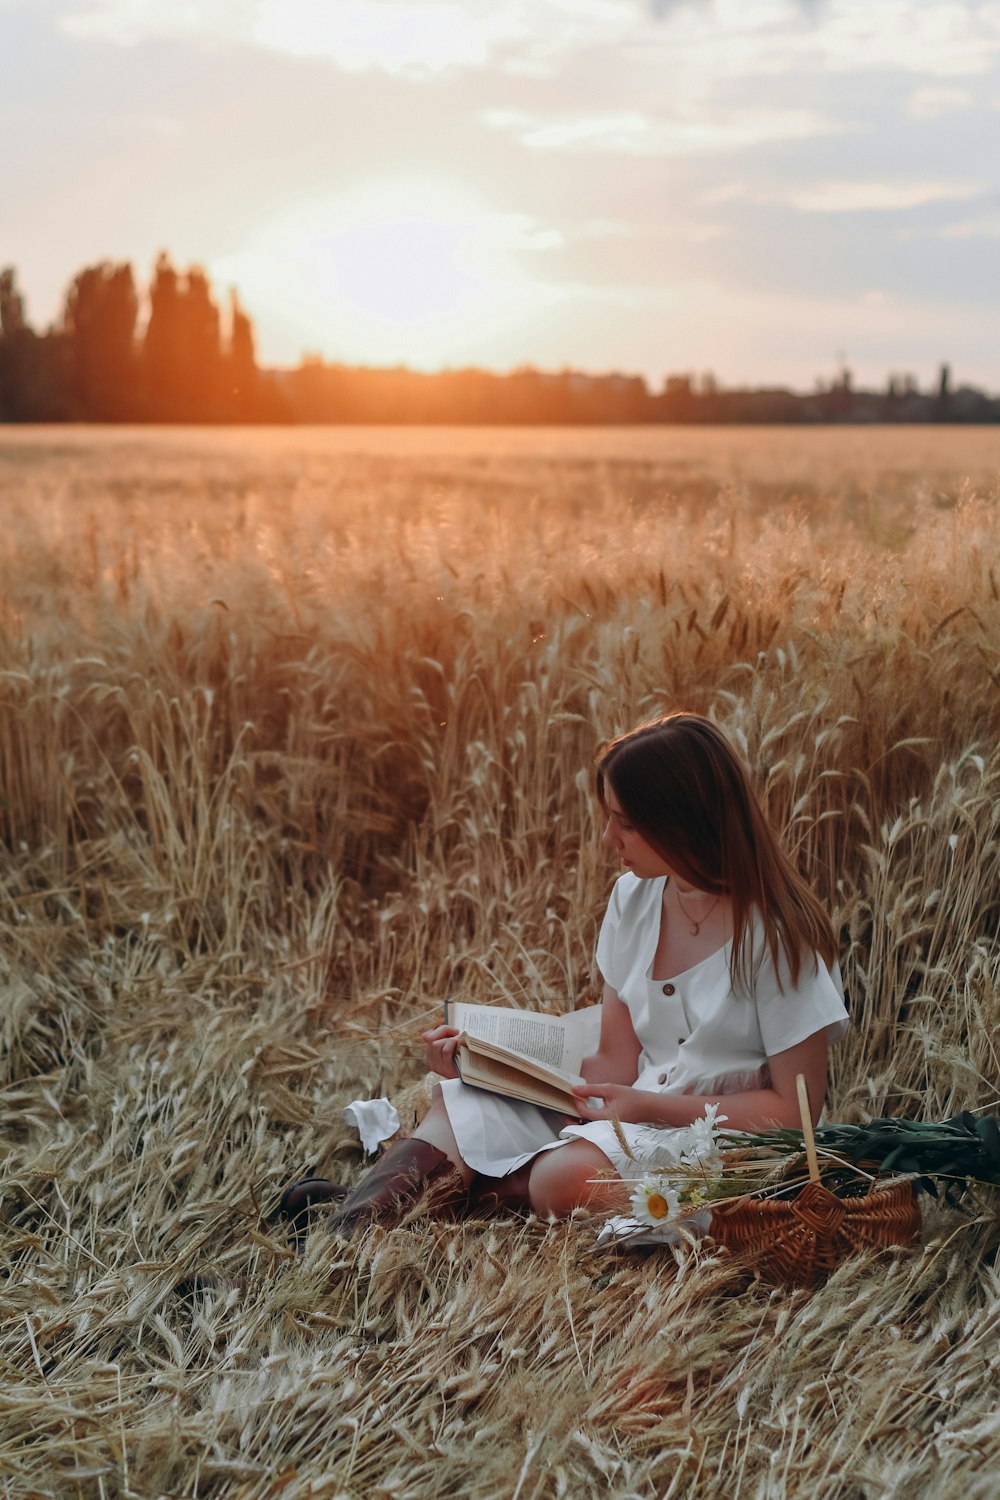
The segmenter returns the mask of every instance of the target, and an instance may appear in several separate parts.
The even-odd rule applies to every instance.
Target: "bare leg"
[[[446,1154],[461,1173],[467,1188],[475,1175],[462,1159],[450,1123],[439,1086],[435,1085],[432,1107],[414,1130],[412,1136],[427,1142]]]
[[[626,1208],[628,1203],[628,1190],[614,1171],[607,1157],[588,1141],[574,1140],[556,1150],[541,1152],[531,1164],[528,1191],[531,1208],[541,1215],[567,1216],[576,1206],[586,1206],[596,1211]],[[427,1142],[446,1154],[461,1173],[467,1188],[477,1176],[461,1157],[439,1087],[435,1086],[432,1106],[411,1135]],[[494,1179],[482,1179],[489,1184]]]
[[[596,1211],[625,1208],[628,1201],[628,1191],[621,1179],[615,1174],[607,1157],[595,1146],[584,1140],[573,1140],[557,1150],[543,1152],[535,1159],[529,1181],[529,1192],[532,1209],[541,1215],[555,1214],[558,1218],[567,1215],[577,1206],[584,1206]]]

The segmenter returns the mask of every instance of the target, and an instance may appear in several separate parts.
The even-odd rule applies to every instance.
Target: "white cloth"
[[[645,1224],[629,1216],[613,1216],[606,1220],[599,1231],[596,1242],[598,1247],[618,1246],[627,1249],[648,1246],[678,1245],[703,1238],[710,1229],[712,1215],[710,1209],[702,1209],[685,1217],[681,1224],[666,1225],[662,1227]]]
[[[848,1025],[838,965],[831,973],[821,958],[803,961],[797,987],[792,987],[785,963],[777,973],[764,942],[762,924],[755,922],[754,951],[760,962],[753,998],[734,992],[729,971],[731,942],[670,980],[652,979],[651,973],[660,931],[664,877],[644,880],[627,871],[614,886],[598,941],[597,958],[602,976],[627,1006],[641,1050],[635,1088],[656,1092],[718,1095],[768,1087],[768,1058],[825,1029],[831,1042],[842,1036]],[[622,1124],[631,1156],[624,1150],[610,1121],[563,1125],[561,1116],[468,1087],[457,1080],[444,1080],[441,1090],[461,1155],[473,1171],[503,1177],[538,1153],[579,1137],[595,1143],[621,1177],[637,1177],[659,1164],[670,1133],[664,1126]]]
[[[370,1155],[377,1151],[381,1142],[388,1139],[397,1133],[401,1124],[398,1112],[388,1098],[383,1097],[371,1100],[355,1100],[343,1108],[342,1117],[346,1123],[353,1125],[359,1132],[365,1153]]]

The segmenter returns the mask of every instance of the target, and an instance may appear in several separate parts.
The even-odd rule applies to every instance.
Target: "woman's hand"
[[[625,1123],[639,1123],[651,1120],[651,1105],[655,1097],[649,1093],[620,1083],[589,1083],[575,1087],[573,1092],[577,1102],[581,1118],[592,1121],[617,1119]],[[594,1105],[587,1101],[596,1098],[602,1101],[600,1105]]]
[[[422,1034],[422,1039],[425,1044],[425,1056],[427,1068],[444,1078],[455,1078],[459,1076],[453,1060],[457,1037],[461,1034],[456,1028],[442,1025]]]

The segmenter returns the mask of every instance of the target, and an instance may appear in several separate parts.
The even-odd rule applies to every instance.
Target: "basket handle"
[[[815,1183],[820,1182],[820,1175],[814,1137],[807,1083],[803,1074],[797,1074],[796,1081],[798,1099],[802,1123],[804,1142],[810,1180]]]

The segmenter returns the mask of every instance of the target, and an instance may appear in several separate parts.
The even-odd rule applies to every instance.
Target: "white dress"
[[[719,1095],[769,1087],[768,1059],[824,1029],[831,1043],[843,1036],[848,1023],[838,965],[832,973],[818,955],[814,966],[805,960],[794,988],[783,963],[778,974],[767,950],[760,921],[755,924],[755,955],[761,961],[752,998],[733,991],[729,970],[731,942],[670,980],[653,980],[651,972],[659,937],[665,876],[644,880],[627,871],[614,886],[598,941],[597,960],[602,976],[628,1008],[641,1050],[635,1088],[652,1092]],[[475,1172],[503,1177],[543,1150],[555,1149],[573,1139],[587,1139],[599,1148],[620,1177],[633,1178],[656,1166],[671,1130],[660,1125],[622,1124],[631,1156],[624,1150],[610,1121],[564,1125],[564,1117],[464,1085],[456,1079],[442,1081],[442,1095],[462,1158]]]

